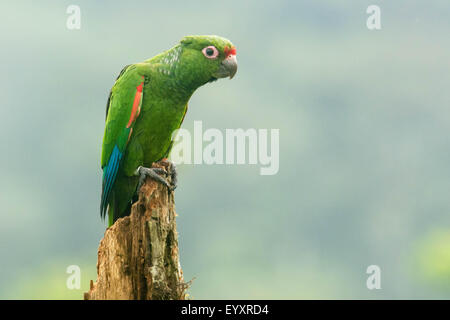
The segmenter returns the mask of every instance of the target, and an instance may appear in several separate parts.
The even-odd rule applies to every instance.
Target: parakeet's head
[[[237,70],[236,50],[233,44],[229,40],[217,36],[212,35],[208,36],[185,36],[180,42],[181,47],[183,48],[180,60],[183,72],[189,72],[184,76],[201,85],[218,79],[228,77],[231,79],[236,74]]]

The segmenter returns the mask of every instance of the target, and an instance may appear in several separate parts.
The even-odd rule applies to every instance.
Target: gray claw
[[[170,190],[173,191],[177,188],[177,173],[176,166],[173,162],[169,162],[169,168],[171,175],[171,186]]]
[[[152,179],[165,185],[168,189],[172,191],[172,187],[171,186],[166,179],[161,176],[162,175],[163,175],[167,176],[167,172],[163,169],[159,168],[148,168],[141,166],[139,166],[135,173],[139,177],[139,181],[137,189],[138,192],[144,183],[146,178],[146,177],[150,177]]]
[[[176,165],[172,162],[167,159],[163,159],[158,162],[165,164],[164,165],[166,166],[168,163],[166,175],[167,177],[167,172],[171,173],[170,174],[171,180],[170,178],[171,184],[170,182],[170,187],[168,187],[170,191],[174,191],[177,187],[177,174]]]

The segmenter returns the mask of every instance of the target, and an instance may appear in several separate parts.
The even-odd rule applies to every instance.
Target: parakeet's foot
[[[139,178],[139,182],[137,188],[138,192],[144,183],[146,178],[149,177],[154,180],[163,184],[171,191],[174,189],[165,178],[160,175],[162,175],[167,176],[167,172],[164,169],[160,168],[148,168],[141,166],[139,166],[135,173]]]
[[[171,191],[175,190],[177,186],[177,172],[176,165],[172,162],[167,159],[168,158],[164,158],[158,162],[162,164],[167,168],[167,170],[170,174],[171,180],[170,178],[171,184]]]

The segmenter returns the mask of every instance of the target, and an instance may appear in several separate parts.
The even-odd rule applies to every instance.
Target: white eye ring
[[[218,50],[213,46],[209,46],[202,49],[202,52],[205,57],[209,59],[213,59],[217,57],[219,54]]]

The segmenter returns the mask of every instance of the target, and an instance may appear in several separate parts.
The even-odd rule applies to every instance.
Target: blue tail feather
[[[116,178],[121,158],[123,154],[121,153],[119,149],[116,144],[113,150],[107,164],[103,169],[102,195],[101,199],[100,212],[102,217],[106,217],[106,211],[109,198],[114,182]]]

